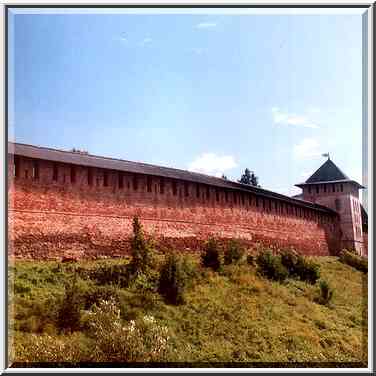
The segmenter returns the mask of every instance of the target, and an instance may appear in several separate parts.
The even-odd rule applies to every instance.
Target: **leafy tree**
[[[255,172],[251,171],[247,168],[246,168],[244,173],[238,181],[239,183],[260,187],[258,183],[258,177],[253,173]]]
[[[176,305],[183,304],[184,302],[184,291],[186,283],[181,260],[174,254],[170,254],[165,263],[162,267],[160,274],[159,282],[159,286],[158,290],[161,295],[163,295],[168,303]]]
[[[147,242],[144,237],[141,224],[138,217],[134,217],[133,222],[133,237],[131,243],[131,253],[132,257],[131,266],[132,272],[136,274],[145,273],[151,265],[152,261],[151,247]]]

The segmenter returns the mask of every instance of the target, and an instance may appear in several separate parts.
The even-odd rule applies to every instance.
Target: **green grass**
[[[153,289],[108,287],[109,291],[118,297],[122,321],[136,320],[146,314],[154,317],[159,324],[167,327],[173,351],[164,361],[204,362],[280,362],[284,363],[305,362],[340,362],[367,362],[367,275],[341,262],[335,257],[312,258],[320,265],[321,279],[325,279],[334,290],[334,296],[330,305],[320,305],[314,301],[319,291],[318,283],[311,285],[301,281],[289,280],[282,284],[268,280],[258,275],[255,268],[245,263],[224,266],[219,272],[200,268],[198,255],[194,257],[201,274],[185,294],[185,304],[178,306],[168,305]],[[55,340],[69,341],[71,334],[73,342],[86,348],[90,342],[84,331],[72,334],[59,332],[56,324],[57,310],[64,295],[64,282],[72,280],[74,272],[73,264],[59,264],[55,262],[16,262],[9,269],[10,287],[15,286],[10,301],[11,326],[13,335],[13,361],[38,361],[25,352],[32,336],[48,333],[51,337],[51,343]],[[119,259],[76,263],[81,269],[93,270],[101,265],[118,265],[128,262]],[[77,288],[83,294],[89,294],[100,287],[92,280],[82,277],[77,280]],[[74,352],[76,361],[85,360]]]

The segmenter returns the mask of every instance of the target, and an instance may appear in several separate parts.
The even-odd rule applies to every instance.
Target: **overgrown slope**
[[[322,305],[315,302],[319,289],[317,284],[313,285],[297,280],[288,279],[286,283],[273,282],[257,274],[256,267],[243,262],[235,265],[225,265],[217,272],[200,267],[198,256],[191,256],[191,261],[197,270],[195,277],[185,294],[185,303],[177,306],[166,304],[153,286],[156,276],[146,279],[140,278],[130,287],[122,287],[121,283],[111,286],[100,281],[100,270],[105,270],[105,275],[117,265],[126,265],[126,260],[111,260],[59,265],[55,262],[16,262],[10,269],[9,282],[14,288],[10,301],[11,335],[12,357],[15,366],[34,361],[73,362],[94,362],[92,345],[96,342],[87,326],[87,314],[92,304],[115,297],[125,332],[132,332],[128,325],[142,325],[142,319],[146,316],[159,328],[166,327],[169,352],[162,350],[151,360],[161,362],[179,362],[183,365],[209,365],[258,366],[342,366],[367,366],[367,275],[341,262],[335,257],[313,258],[320,266],[321,279],[325,279],[334,290],[334,295],[330,305]],[[71,282],[75,273],[77,278],[74,288],[77,293],[81,318],[78,331],[74,333],[60,331],[58,324],[59,308],[64,300],[64,283]],[[150,328],[143,332],[152,341],[158,341]],[[149,342],[142,348],[144,352],[157,351]],[[40,340],[40,347],[34,345]]]

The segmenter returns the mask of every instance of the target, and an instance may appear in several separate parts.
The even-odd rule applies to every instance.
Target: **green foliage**
[[[204,267],[210,268],[214,270],[214,271],[218,271],[221,266],[220,255],[219,250],[219,246],[217,242],[214,238],[211,238],[206,242],[205,247],[203,252],[201,255],[201,262]]]
[[[314,300],[318,303],[324,305],[329,305],[333,297],[334,291],[329,285],[327,281],[323,280],[321,280],[319,284],[319,296]]]
[[[244,173],[238,181],[239,183],[260,187],[258,183],[258,177],[254,174],[253,170],[252,172],[247,168],[246,168]]]
[[[176,305],[183,304],[184,302],[184,292],[186,285],[186,276],[183,270],[182,263],[178,256],[174,254],[170,254],[167,258],[166,263],[162,267],[160,272],[159,285],[158,292],[163,296],[168,303]]]
[[[129,263],[122,263],[120,264],[105,264],[99,265],[95,268],[91,269],[87,269],[81,268],[76,271],[78,274],[84,278],[87,278],[93,281],[99,285],[109,284],[118,286],[122,288],[126,287],[130,284],[131,270]]]
[[[324,257],[308,258],[320,265],[320,275],[330,286],[328,294],[300,280],[300,276],[284,284],[271,282],[259,276],[255,269],[241,263],[228,265],[223,268],[224,273],[214,273],[200,266],[200,254],[192,254],[184,257],[178,256],[187,285],[184,295],[189,304],[168,305],[160,295],[147,288],[132,285],[122,288],[116,283],[99,285],[84,274],[104,265],[114,265],[124,262],[117,260],[80,261],[74,265],[62,264],[59,269],[55,262],[26,262],[16,261],[10,272],[10,280],[23,281],[31,290],[26,293],[10,291],[10,320],[13,343],[9,343],[14,353],[11,360],[34,362],[38,361],[67,362],[131,361],[186,362],[280,362],[336,362],[341,365],[345,362],[367,362],[367,290],[367,277],[338,261],[337,257]],[[58,314],[66,295],[64,285],[73,279],[73,272],[81,268],[82,272],[77,276],[76,289],[81,318],[78,332],[59,334]],[[101,307],[103,301],[112,301],[115,309],[102,309],[102,313],[96,310]],[[316,304],[320,299],[315,295],[332,296],[327,305]],[[167,344],[161,351],[159,343],[168,337]],[[58,283],[48,277],[54,272]],[[109,313],[109,322],[101,315]],[[162,326],[168,327],[168,333],[163,333]],[[95,329],[90,322],[98,323]],[[334,299],[330,291],[335,291]]]
[[[166,360],[169,350],[169,337],[167,327],[160,326],[152,316],[145,315],[139,322],[132,320],[128,323],[123,323],[120,317],[120,310],[114,301],[101,301],[98,306],[94,305],[84,318],[88,324],[87,334],[93,341],[92,355],[96,361],[107,362],[139,362],[162,361]]]
[[[146,273],[148,269],[152,266],[152,251],[150,245],[145,239],[143,233],[142,227],[138,217],[134,217],[133,222],[133,237],[131,243],[131,252],[132,260],[130,266],[132,274]]]
[[[250,254],[248,254],[246,258],[247,264],[252,266],[256,266],[254,265],[256,264],[254,255]]]
[[[232,240],[231,240],[228,245],[224,253],[224,264],[227,265],[234,263],[238,263],[243,257],[245,252],[243,246],[242,248],[238,241]]]
[[[318,265],[302,256],[288,250],[286,250],[281,253],[281,260],[282,264],[287,270],[290,278],[295,278],[307,282],[311,284],[315,284],[320,277],[320,269]]]
[[[76,275],[72,282],[67,282],[65,286],[65,293],[61,305],[59,309],[58,316],[57,320],[59,328],[64,331],[77,331],[80,327],[80,319],[81,315],[80,312],[83,307],[83,302],[82,297],[77,289],[77,280]]]
[[[319,265],[301,256],[300,257],[299,255],[298,260],[296,267],[296,274],[299,276],[300,280],[307,282],[311,284],[315,284],[316,282],[320,277],[320,269]]]
[[[43,335],[30,334],[21,336],[17,335],[14,342],[13,357],[19,362],[52,362],[57,368],[59,365],[74,364],[91,360],[90,354],[91,354],[90,344],[85,336],[81,333],[76,332],[72,334],[59,336],[44,333]]]
[[[269,250],[262,252],[257,256],[256,261],[258,268],[259,273],[264,276],[268,278],[276,281],[283,282],[288,276],[288,270],[284,266],[281,261],[281,257],[277,255],[278,256],[273,256],[272,252]]]
[[[368,262],[366,258],[357,255],[355,252],[351,252],[347,250],[343,250],[340,255],[340,261],[364,273],[368,273]]]

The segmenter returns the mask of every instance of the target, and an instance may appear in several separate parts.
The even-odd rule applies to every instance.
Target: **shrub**
[[[282,264],[280,256],[273,256],[272,252],[269,250],[261,253],[257,256],[256,261],[258,268],[259,273],[264,276],[268,278],[276,281],[283,282],[288,276],[288,272],[286,268]]]
[[[323,305],[328,305],[331,301],[333,297],[334,291],[325,280],[321,280],[319,284],[319,295],[316,299],[316,302]]]
[[[77,288],[77,279],[75,275],[73,281],[70,283],[66,283],[64,287],[65,291],[63,299],[58,311],[58,317],[57,319],[59,328],[64,331],[75,331],[79,329],[80,325],[80,319],[81,315],[80,312],[84,305],[82,297]]]
[[[148,268],[150,268],[152,264],[152,254],[150,245],[147,242],[144,237],[141,224],[138,217],[134,217],[133,222],[133,237],[131,243],[131,253],[132,259],[130,265],[131,270],[132,274],[136,274],[143,273],[147,272]]]
[[[246,260],[248,265],[254,266],[255,264],[255,259],[254,255],[250,254],[248,254]]]
[[[218,271],[221,265],[220,259],[219,248],[218,244],[216,240],[212,238],[211,238],[206,242],[205,246],[204,251],[201,255],[201,261],[203,266],[209,268],[213,269],[214,271]]]
[[[158,291],[164,297],[167,302],[171,304],[178,305],[184,303],[184,290],[186,286],[185,275],[182,267],[182,263],[180,259],[174,254],[172,254],[167,257],[166,263],[162,267],[160,272],[159,285]]]
[[[85,278],[86,277],[100,285],[116,285],[122,288],[128,287],[130,280],[131,268],[129,264],[109,264],[98,265],[94,268],[90,270],[86,270],[82,269],[78,271],[78,274]]]
[[[320,270],[319,265],[312,262],[308,260],[302,256],[294,253],[295,252],[285,250],[281,254],[281,261],[283,265],[288,271],[289,277],[293,278],[297,278],[308,283],[315,284],[320,277]]]
[[[347,250],[343,250],[340,255],[340,261],[364,273],[368,273],[368,263],[366,258],[357,255],[353,252],[351,252]]]
[[[98,306],[94,305],[84,318],[87,322],[90,329],[86,332],[94,342],[93,356],[97,362],[138,362],[161,361],[166,360],[170,346],[169,345],[168,329],[157,324],[155,319],[151,316],[144,315],[142,319],[137,322],[132,320],[128,323],[124,324],[120,318],[120,311],[115,302],[111,300],[109,301],[101,301]]]
[[[14,341],[13,352],[14,361],[19,362],[51,362],[57,367],[61,363],[77,363],[90,360],[90,346],[85,336],[80,333],[73,333],[75,334],[60,336],[53,336],[48,334],[38,335],[34,334],[28,335],[17,336]]]
[[[300,279],[301,280],[307,282],[311,284],[315,284],[316,282],[320,277],[320,269],[319,265],[313,262],[308,260],[301,256],[299,256],[298,259],[296,267],[296,275],[298,275]]]
[[[236,263],[240,261],[244,255],[244,250],[238,242],[234,240],[231,240],[228,245],[224,253],[224,264],[228,265],[234,263]]]

